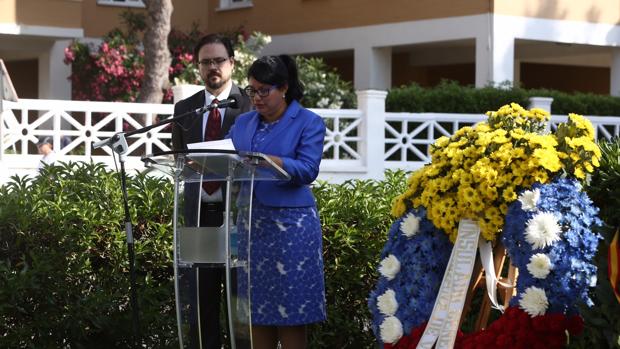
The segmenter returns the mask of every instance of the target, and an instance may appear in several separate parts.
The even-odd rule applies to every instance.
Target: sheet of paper
[[[214,150],[235,150],[234,144],[231,139],[221,139],[223,140],[209,141],[205,142],[191,143],[187,144],[188,149],[193,150],[201,150],[205,149]]]

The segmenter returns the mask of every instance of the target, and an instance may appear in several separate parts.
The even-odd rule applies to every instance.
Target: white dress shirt
[[[232,83],[227,88],[222,91],[218,96],[215,96],[205,89],[205,106],[212,104],[213,100],[216,99],[220,101],[226,100],[229,96],[232,88]],[[201,200],[204,202],[219,202],[223,201],[222,189],[218,188],[211,196],[203,189],[201,189]],[[208,121],[209,111],[207,111],[203,114],[202,131],[205,130]],[[222,124],[225,116],[226,108],[218,108],[220,112],[221,118]],[[203,141],[205,141],[204,138],[204,131],[203,132]]]

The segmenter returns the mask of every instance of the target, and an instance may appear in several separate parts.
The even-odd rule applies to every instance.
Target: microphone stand
[[[120,155],[122,155],[126,153],[128,149],[126,138],[133,135],[143,133],[160,126],[181,120],[191,115],[199,115],[204,113],[204,112],[219,108],[231,108],[235,109],[238,108],[237,100],[234,94],[227,100],[201,107],[194,110],[191,110],[178,116],[170,118],[148,126],[129,132],[119,132],[108,139],[93,143],[92,148],[95,149],[105,146],[110,146],[112,150]]]
[[[133,232],[128,202],[128,196],[126,182],[126,176],[125,165],[128,149],[126,138],[132,135],[143,133],[160,126],[178,121],[194,114],[200,115],[209,110],[217,108],[217,104],[205,106],[159,122],[127,133],[120,131],[108,139],[93,143],[92,147],[95,149],[105,146],[109,146],[113,151],[119,155],[121,188],[123,196],[124,220],[128,253],[130,276],[130,302],[132,310],[133,345],[136,349],[140,338],[139,327],[139,312],[137,298],[137,293],[135,269],[135,257]]]

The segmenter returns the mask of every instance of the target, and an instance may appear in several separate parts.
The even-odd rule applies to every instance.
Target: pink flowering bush
[[[72,83],[72,99],[77,100],[134,102],[138,97],[144,73],[144,52],[138,35],[145,29],[140,23],[134,23],[135,19],[126,17],[127,33],[117,29],[113,30],[103,38],[103,43],[97,47],[93,45],[75,41],[65,49],[65,56],[64,63],[72,65],[72,73],[69,78]],[[169,46],[172,58],[169,74],[171,85],[176,81],[181,81],[192,84],[201,84],[200,77],[192,52],[194,43],[204,34],[194,28],[188,34],[174,29],[169,34]],[[171,88],[164,91],[164,102],[171,103],[172,98]]]
[[[132,102],[136,100],[139,92],[142,79],[144,75],[144,52],[138,48],[139,42],[130,36],[125,35],[119,30],[114,30],[105,37],[102,44],[97,47],[76,41],[66,48],[64,62],[72,65],[72,73],[69,78],[72,83],[72,99],[77,100],[110,101],[119,101]]]
[[[189,84],[202,84],[197,65],[194,59],[193,51],[195,43],[205,34],[194,27],[191,31],[187,33],[174,29],[170,31],[168,41],[172,58],[171,65],[169,69],[170,81],[175,85],[184,83]]]

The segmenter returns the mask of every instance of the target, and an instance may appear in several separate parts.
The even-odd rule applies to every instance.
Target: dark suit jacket
[[[202,116],[193,115],[184,119],[177,124],[173,124],[172,131],[172,138],[173,150],[186,150],[188,143],[203,142]],[[229,131],[237,116],[250,110],[251,106],[250,100],[247,96],[244,91],[239,89],[239,87],[233,84],[230,94],[238,94],[243,97],[239,100],[239,108],[235,109],[226,109],[222,126],[221,135],[222,139]],[[203,90],[175,104],[174,111],[174,117],[184,113],[192,111],[204,106],[205,102],[205,91]]]
[[[187,117],[178,123],[174,123],[172,129],[172,138],[173,150],[186,150],[188,143],[194,143],[203,141],[202,115],[192,115]],[[243,90],[233,84],[230,94],[237,94],[242,96],[238,102],[240,108],[225,110],[220,137],[223,138],[229,131],[236,119],[239,115],[250,110],[251,106],[250,100]],[[198,199],[200,194],[200,188],[199,183],[186,183],[184,193],[185,206],[184,204],[185,222],[185,226],[196,226],[196,215]],[[205,105],[205,91],[203,90],[175,104],[174,111],[174,117],[197,109]]]

